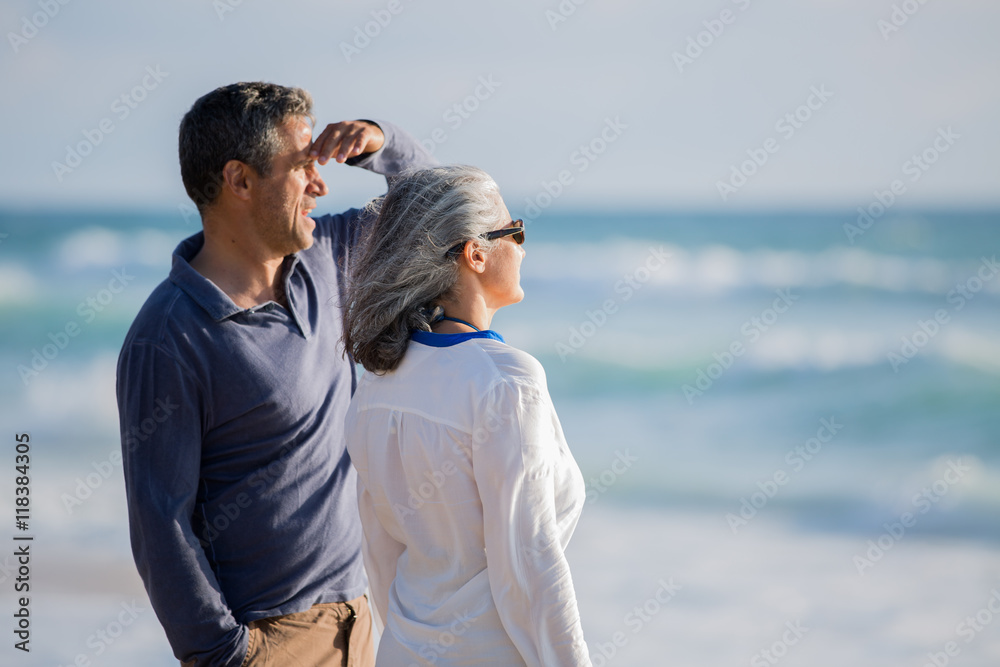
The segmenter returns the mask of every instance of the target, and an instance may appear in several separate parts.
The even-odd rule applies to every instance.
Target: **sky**
[[[0,207],[19,209],[181,209],[189,204],[180,181],[176,152],[177,123],[195,99],[220,85],[242,80],[264,80],[304,87],[313,93],[318,125],[354,117],[391,120],[427,143],[441,161],[476,164],[495,176],[515,216],[533,205],[554,210],[811,208],[866,208],[880,198],[900,207],[994,207],[1000,204],[1000,39],[1000,5],[992,0],[840,0],[586,1],[424,2],[405,0],[266,2],[262,0],[175,0],[169,3],[61,0],[6,0],[0,7],[0,72],[6,93],[0,101]],[[321,171],[332,190],[319,212],[359,204],[385,187],[381,178],[331,164]]]

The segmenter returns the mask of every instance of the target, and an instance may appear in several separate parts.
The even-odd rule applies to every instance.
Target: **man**
[[[342,350],[340,304],[348,259],[360,227],[358,210],[311,219],[308,215],[328,190],[316,167],[332,159],[390,176],[407,168],[435,163],[414,139],[391,124],[357,120],[331,124],[312,142],[311,96],[303,90],[262,83],[240,83],[218,89],[197,100],[181,122],[179,144],[182,180],[201,215],[204,230],[178,245],[169,277],[153,291],[128,332],[119,360],[117,389],[132,547],[139,573],[176,656],[185,665],[239,667],[243,665],[372,665],[374,661],[354,475],[343,441],[343,420],[355,383],[354,365]]]

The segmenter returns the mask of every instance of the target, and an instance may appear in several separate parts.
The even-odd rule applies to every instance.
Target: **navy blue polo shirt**
[[[204,244],[201,232],[178,245],[169,277],[152,292],[127,335],[119,358],[117,391],[133,556],[153,606],[178,659],[213,665],[240,665],[247,649],[247,622],[302,611],[317,603],[353,600],[367,588],[361,555],[362,532],[357,508],[355,474],[344,444],[343,421],[356,382],[354,363],[343,354],[340,307],[347,261],[360,227],[357,209],[317,218],[313,247],[287,257],[283,277],[288,308],[270,302],[244,310],[188,264]],[[387,138],[382,150],[355,163],[379,173],[394,174],[406,167],[431,165],[435,162],[410,136],[390,124],[378,122]]]

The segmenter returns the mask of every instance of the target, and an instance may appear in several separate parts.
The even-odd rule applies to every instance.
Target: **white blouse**
[[[585,502],[584,480],[571,454],[547,390],[543,367],[530,355],[507,345],[493,332],[456,335],[421,334],[411,343],[398,369],[385,375],[363,374],[349,408],[346,426],[347,447],[358,473],[358,495],[365,540],[363,553],[375,606],[384,629],[377,657],[377,665],[590,665],[565,550]]]

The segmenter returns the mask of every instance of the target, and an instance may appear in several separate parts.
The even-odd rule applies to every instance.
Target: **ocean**
[[[526,300],[497,314],[492,328],[542,362],[569,443],[587,481],[588,503],[568,552],[593,665],[929,665],[993,666],[1000,659],[1000,211],[896,211],[860,220],[858,211],[543,213],[528,223],[522,276]],[[0,514],[10,517],[9,537],[31,534],[31,654],[3,647],[4,664],[176,665],[131,561],[119,448],[114,372],[118,350],[131,321],[151,289],[167,275],[174,245],[199,227],[180,211],[137,213],[0,212],[0,404],[8,472],[0,486]],[[31,435],[29,530],[15,529],[15,434]],[[14,628],[16,559],[9,547],[0,558],[3,613]]]

